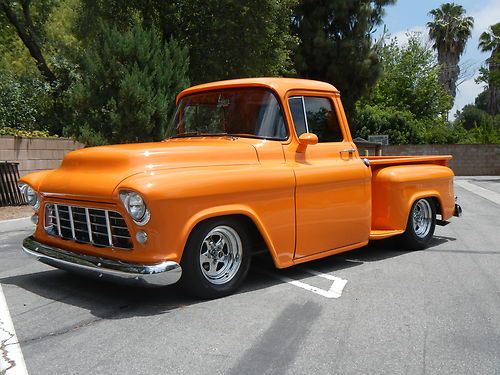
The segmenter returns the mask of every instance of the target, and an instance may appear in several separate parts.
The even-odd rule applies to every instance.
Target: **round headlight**
[[[36,191],[29,185],[25,183],[19,183],[19,188],[25,200],[33,209],[37,210],[39,207],[40,203],[38,195]]]
[[[120,192],[120,197],[127,211],[132,218],[137,224],[142,225],[146,224],[149,220],[149,211],[141,195],[135,192],[128,191]]]
[[[127,203],[127,209],[134,220],[139,221],[142,219],[145,213],[146,209],[144,202],[142,198],[139,194],[135,193],[131,193],[128,198]]]

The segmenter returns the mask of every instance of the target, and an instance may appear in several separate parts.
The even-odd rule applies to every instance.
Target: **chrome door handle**
[[[350,148],[352,149],[345,149],[340,151],[341,153],[343,152],[352,153],[353,153],[357,150]]]

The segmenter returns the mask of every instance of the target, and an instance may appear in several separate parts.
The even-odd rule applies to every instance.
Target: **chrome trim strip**
[[[93,240],[91,224],[89,213],[89,211],[87,207],[85,207],[85,213],[86,217],[87,227],[89,238],[90,244],[94,244]]]
[[[56,221],[58,232],[58,236],[61,237],[62,235],[60,226],[60,222],[58,210],[58,205],[56,204],[54,204],[55,211],[56,217]]]
[[[108,238],[108,242],[110,247],[113,247],[113,242],[111,229],[110,225],[109,214],[108,210],[105,210],[105,217],[107,230]]]
[[[57,268],[90,276],[100,278],[104,276],[111,280],[148,286],[163,286],[175,283],[179,280],[182,274],[181,266],[177,262],[171,261],[166,261],[156,264],[151,265],[135,264],[82,254],[80,254],[42,244],[30,236],[23,241],[23,250],[29,255],[34,257],[41,262]]]
[[[74,226],[72,210],[71,206],[67,206],[68,208],[68,213],[70,224],[72,236],[73,240],[76,240],[75,230]]]
[[[305,102],[303,94],[301,97],[303,111],[304,117],[306,128],[307,133],[309,133],[309,127],[307,117],[305,106]]]

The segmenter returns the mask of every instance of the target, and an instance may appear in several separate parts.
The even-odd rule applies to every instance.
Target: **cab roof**
[[[243,87],[262,87],[271,89],[278,93],[282,98],[289,90],[307,90],[335,92],[338,93],[338,90],[332,85],[328,83],[319,81],[305,79],[287,78],[261,77],[263,78],[250,78],[227,80],[208,83],[195,86],[186,89],[177,95],[177,101],[187,95],[204,91],[219,89],[223,89]]]

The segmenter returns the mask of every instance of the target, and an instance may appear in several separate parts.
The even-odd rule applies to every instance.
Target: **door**
[[[315,145],[309,145],[303,153],[295,152],[293,165],[296,178],[296,240],[295,259],[368,241],[370,229],[371,209],[370,170],[359,157],[352,142],[345,118],[341,116],[340,100],[332,96],[312,95],[296,95],[288,97],[288,104],[297,135],[307,132],[316,134],[319,142]]]

